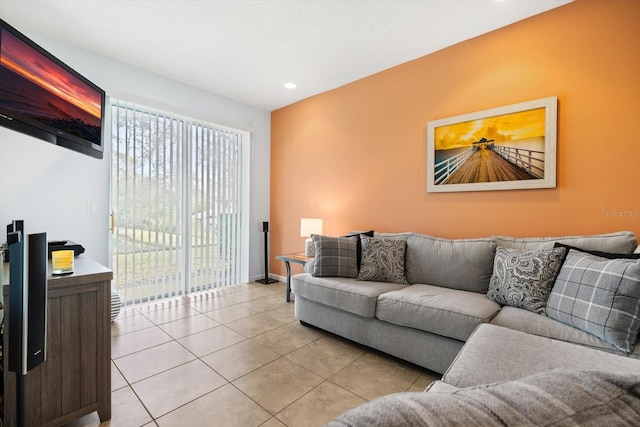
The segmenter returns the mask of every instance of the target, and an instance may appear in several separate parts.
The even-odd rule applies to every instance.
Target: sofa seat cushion
[[[405,274],[408,282],[412,284],[429,284],[449,288],[476,292],[486,294],[493,269],[493,264],[495,252],[495,244],[491,238],[481,239],[464,239],[452,240],[414,233],[407,238],[407,246],[405,260]]]
[[[428,285],[417,284],[398,290],[379,295],[376,315],[378,319],[399,325],[413,328],[460,340],[465,341],[478,325],[490,321],[500,309],[500,305],[478,293],[457,290]]]
[[[565,244],[588,250],[616,253],[632,253],[638,244],[637,238],[633,232],[625,231],[620,232],[594,235],[572,236],[519,238],[504,236],[494,236],[495,242],[497,247],[504,247],[523,250],[548,249],[553,247],[556,242]]]
[[[295,274],[291,279],[291,285],[294,295],[328,306],[361,316],[371,318],[375,317],[378,296],[387,292],[398,290],[408,286],[394,283],[380,282],[358,281],[352,278],[326,277],[321,278],[315,277],[308,273]]]
[[[617,349],[611,344],[593,335],[557,321],[553,319],[530,312],[522,309],[507,306],[502,308],[498,314],[491,320],[491,324],[497,325],[531,334],[555,339],[578,344],[605,351],[622,355],[628,355]],[[640,346],[636,345],[635,351],[627,356],[640,359]]]
[[[490,324],[481,324],[474,332],[445,373],[442,380],[456,387],[466,387],[497,382],[514,380],[526,376],[557,369],[596,370],[622,375],[637,375],[640,371],[640,360],[613,354],[575,344],[534,335]]]

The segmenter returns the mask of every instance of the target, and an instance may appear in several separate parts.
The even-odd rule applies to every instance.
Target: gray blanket
[[[598,426],[640,426],[640,374],[632,376],[621,376],[591,371],[552,371],[508,382],[478,386],[446,392],[402,393],[386,396],[367,403],[347,412],[329,424],[330,427],[359,426],[466,426]]]

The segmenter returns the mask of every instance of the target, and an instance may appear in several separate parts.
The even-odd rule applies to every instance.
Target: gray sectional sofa
[[[481,425],[486,426],[640,426],[640,360],[586,347],[573,343],[530,334],[485,322],[475,330],[441,380],[433,382],[425,392],[409,392],[387,395],[353,408],[329,423],[326,427],[453,426]]]
[[[495,301],[486,296],[494,270],[497,247],[525,251],[553,248],[556,242],[591,251],[626,254],[638,251],[638,240],[631,231],[597,235],[533,238],[518,238],[495,236],[485,238],[452,240],[414,233],[375,233],[375,239],[407,241],[402,255],[405,281],[360,280],[351,273],[336,277],[318,269],[318,249],[323,249],[316,244],[316,262],[305,266],[305,272],[292,277],[292,290],[295,296],[295,314],[300,321],[408,361],[439,373],[446,373],[443,380],[452,379],[453,386],[467,386],[471,383],[456,379],[470,366],[458,354],[472,335],[478,335],[469,353],[474,355],[475,371],[482,371],[497,359],[488,350],[502,346],[511,348],[512,378],[516,377],[520,343],[530,342],[542,349],[551,342],[562,341],[578,348],[575,353],[587,347],[589,352],[616,354],[630,360],[640,358],[640,345],[624,350],[620,345],[545,315]],[[555,367],[543,361],[530,372],[540,372]],[[476,385],[486,380],[495,381],[496,376],[477,377]],[[630,371],[640,367],[640,361],[635,360],[627,366]],[[323,259],[331,252],[324,248]],[[494,347],[490,340],[498,340]],[[566,248],[564,256],[571,252]]]

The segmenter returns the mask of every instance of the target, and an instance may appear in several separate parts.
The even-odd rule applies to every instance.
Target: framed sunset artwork
[[[427,122],[427,192],[480,191],[543,188],[555,188],[556,182],[557,97],[550,97]]]

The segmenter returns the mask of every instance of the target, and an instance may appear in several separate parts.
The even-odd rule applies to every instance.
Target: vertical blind
[[[240,283],[242,238],[241,227],[243,221],[242,172],[242,143],[248,143],[247,133],[118,100],[112,99],[112,263],[115,284],[124,303],[141,302]]]

